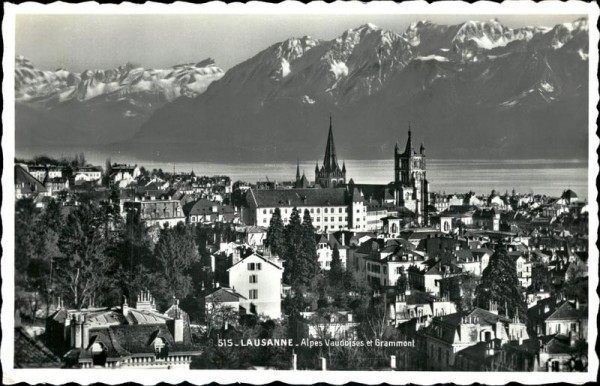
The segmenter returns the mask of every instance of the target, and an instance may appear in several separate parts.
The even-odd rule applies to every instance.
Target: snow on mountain
[[[69,122],[70,126],[81,128],[79,137],[87,132],[96,143],[123,139],[132,135],[154,110],[181,97],[193,98],[205,92],[209,85],[223,76],[224,72],[210,59],[195,63],[178,65],[165,69],[146,69],[132,64],[128,64],[107,70],[88,70],[78,73],[62,69],[47,71],[36,69],[32,63],[22,56],[17,56],[15,63],[15,86],[16,102],[28,105],[29,110],[22,108],[19,112],[35,109],[39,112],[36,116],[46,115],[40,121]],[[39,125],[33,119],[25,119],[17,113],[16,122],[18,130],[20,125]],[[46,127],[21,128],[33,135]]]
[[[25,57],[19,56],[16,60],[15,74],[16,78],[15,87],[17,100],[25,102],[57,97],[59,102],[74,99],[81,102],[114,93],[126,94],[143,93],[162,94],[169,102],[183,95],[193,97],[203,93],[211,82],[223,76],[224,72],[210,59],[194,64],[178,65],[168,69],[146,69],[129,64],[108,70],[87,70],[80,74],[60,69],[56,71],[45,71],[37,70]]]
[[[472,21],[454,25],[440,25],[425,21],[414,22],[402,34],[386,30],[369,23],[345,31],[332,40],[318,40],[308,36],[291,38],[268,47],[223,73],[211,62],[178,66],[162,70],[150,70],[131,65],[104,71],[87,71],[79,75],[63,70],[51,72],[39,71],[23,59],[16,72],[20,101],[29,106],[43,104],[58,122],[65,117],[89,132],[99,131],[101,126],[113,126],[117,129],[99,135],[116,141],[133,132],[121,122],[129,121],[130,127],[142,127],[126,144],[128,151],[142,153],[151,149],[165,156],[180,157],[184,154],[201,154],[205,158],[242,157],[295,158],[300,154],[316,156],[312,139],[322,135],[323,121],[331,111],[343,138],[353,138],[352,143],[340,141],[340,150],[363,157],[386,157],[387,145],[396,136],[399,125],[406,120],[419,121],[424,135],[432,139],[427,148],[439,155],[453,155],[470,147],[477,148],[479,157],[495,150],[501,134],[519,133],[522,142],[511,144],[515,156],[537,142],[542,131],[549,147],[552,141],[567,142],[576,147],[583,139],[569,142],[562,129],[567,126],[586,130],[588,40],[586,19],[549,28],[539,27],[508,28],[494,18],[488,21]]]

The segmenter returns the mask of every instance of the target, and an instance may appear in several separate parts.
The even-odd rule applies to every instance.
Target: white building
[[[93,182],[100,183],[102,176],[102,170],[100,167],[90,166],[86,166],[84,167],[79,167],[75,170],[74,175],[74,180],[76,185],[83,182]]]
[[[288,224],[293,208],[297,208],[302,219],[305,210],[309,211],[313,225],[317,231],[333,231],[345,229],[367,230],[367,209],[361,194],[356,188],[351,192],[346,188],[325,188],[323,189],[290,189],[260,190],[250,189],[245,196],[249,209],[244,211],[244,222],[248,225],[269,226],[271,218],[276,208],[279,208],[284,225]]]
[[[338,245],[337,246],[342,267],[345,269],[346,267],[347,253],[347,247],[342,245],[334,236],[328,233],[329,234],[317,235],[317,251],[318,261],[319,265],[322,270],[329,270],[330,268],[333,255],[334,246]]]
[[[253,253],[228,269],[229,275],[229,287],[246,299],[240,298],[240,307],[244,308],[246,312],[261,316],[262,315],[272,319],[277,319],[281,318],[281,305],[282,283],[283,268],[279,263],[275,261]]]

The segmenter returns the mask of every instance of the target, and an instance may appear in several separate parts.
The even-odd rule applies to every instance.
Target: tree
[[[308,276],[304,277],[305,284],[309,282],[312,277],[318,273],[319,268],[315,236],[315,232],[309,211],[305,209],[303,217],[302,227],[301,254],[303,264],[306,265],[305,271],[306,269]]]
[[[106,224],[104,210],[92,204],[82,204],[77,210],[68,215],[65,225],[61,231],[58,243],[62,256],[57,260],[56,269],[56,277],[60,290],[67,295],[67,301],[74,307],[79,309],[83,307],[102,303],[114,288],[113,282],[114,278],[114,269],[113,260],[106,252],[108,246],[104,228]]]
[[[276,208],[271,218],[269,227],[267,231],[267,236],[266,241],[271,251],[271,253],[280,256],[282,256],[285,251],[285,234],[284,236],[285,231],[283,222],[281,216],[280,208]]]
[[[292,211],[288,225],[285,228],[285,250],[284,273],[284,281],[293,285],[297,278],[296,274],[302,240],[302,226],[298,210],[294,207]]]
[[[147,268],[151,266],[151,261],[153,250],[153,245],[145,224],[139,213],[132,211],[126,214],[125,221],[119,235],[118,239],[111,250],[111,254],[115,259],[119,266],[118,276],[123,294],[129,298],[133,298],[141,290],[146,288],[148,283],[150,274]]]
[[[333,248],[332,254],[332,258],[328,275],[330,284],[335,286],[339,283],[343,277],[343,269],[337,244],[335,244]]]
[[[191,228],[180,223],[176,226],[171,228],[166,228],[161,230],[159,239],[155,247],[152,263],[150,268],[153,272],[152,279],[152,283],[149,287],[160,305],[165,306],[169,303],[173,296],[182,299],[188,296],[192,290],[192,282],[189,270],[195,262],[199,259],[197,247],[194,240],[194,236]]]
[[[404,266],[400,266],[400,274],[396,283],[396,287],[397,287],[399,293],[403,293],[406,291],[408,284],[408,274],[409,273],[405,272]]]
[[[508,314],[511,318],[515,316],[517,309],[519,316],[522,320],[526,319],[527,306],[521,295],[519,282],[517,276],[515,263],[508,255],[504,246],[500,243],[494,253],[490,258],[489,263],[482,275],[481,281],[476,291],[476,300],[479,307],[487,309],[491,301],[497,304],[499,314],[505,315]]]

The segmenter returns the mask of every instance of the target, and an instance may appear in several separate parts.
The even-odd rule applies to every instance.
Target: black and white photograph
[[[598,205],[597,200],[598,6],[587,2],[498,4],[447,2],[428,4],[361,3],[203,4],[5,4],[3,61],[2,350],[3,382],[105,383],[174,381],[317,382],[490,382],[490,371],[497,383],[582,382],[595,380],[598,369],[596,320],[598,311]]]

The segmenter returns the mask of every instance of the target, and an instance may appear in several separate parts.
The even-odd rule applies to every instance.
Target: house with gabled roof
[[[283,267],[278,260],[268,258],[256,253],[254,253],[242,259],[227,270],[229,274],[229,287],[240,295],[240,308],[244,308],[245,313],[275,319],[281,318],[281,308],[282,286]]]
[[[435,370],[449,370],[454,368],[456,359],[459,352],[467,348],[484,342],[488,343],[497,340],[504,342],[512,340],[529,339],[526,326],[517,318],[509,318],[498,314],[497,305],[492,303],[489,310],[478,308],[446,315],[434,317],[430,326],[418,332],[425,339],[428,359],[428,369]]]
[[[26,166],[20,165],[15,165],[14,172],[15,170],[15,175],[14,179],[15,185],[15,199],[34,197],[38,195],[44,196],[48,196],[49,193],[44,185],[32,175],[28,172]]]
[[[49,347],[64,358],[66,367],[83,368],[131,368],[188,369],[193,356],[200,354],[201,349],[192,342],[189,317],[179,306],[178,301],[164,314],[157,311],[155,302],[149,291],[141,291],[135,307],[130,307],[125,299],[121,307],[106,307],[75,310],[61,307],[47,319],[46,330]]]

